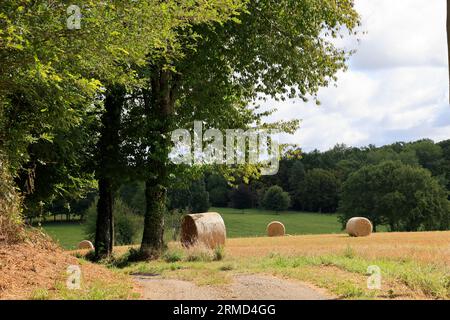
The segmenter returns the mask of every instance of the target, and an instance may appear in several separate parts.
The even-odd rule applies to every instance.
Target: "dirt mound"
[[[37,289],[43,289],[52,292],[56,292],[59,283],[65,285],[67,277],[66,272],[68,266],[73,265],[80,266],[82,273],[82,281],[87,284],[100,280],[110,281],[115,278],[115,274],[103,267],[86,262],[80,265],[78,259],[65,252],[45,235],[38,231],[33,231],[27,236],[27,240],[21,243],[9,245],[0,245],[0,299],[29,299]]]

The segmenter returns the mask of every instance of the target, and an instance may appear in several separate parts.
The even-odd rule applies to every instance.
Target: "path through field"
[[[134,278],[142,289],[142,298],[148,300],[220,300],[224,299],[249,300],[320,300],[333,299],[333,297],[324,292],[297,281],[280,279],[272,276],[260,275],[236,275],[231,284],[216,286],[199,286],[193,283],[187,281],[166,279],[141,275]]]

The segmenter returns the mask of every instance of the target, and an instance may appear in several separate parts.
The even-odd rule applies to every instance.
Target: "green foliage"
[[[228,195],[229,193],[228,189],[225,187],[217,187],[210,190],[209,191],[209,198],[212,206],[219,207],[225,207],[228,205],[229,201]]]
[[[174,210],[186,210],[193,213],[197,213],[208,212],[210,205],[209,198],[209,194],[206,190],[205,183],[203,179],[199,179],[191,182],[188,187],[176,188],[171,189],[168,194],[169,200],[169,209]]]
[[[271,186],[266,192],[264,196],[262,204],[265,209],[269,210],[273,210],[277,212],[287,210],[290,205],[290,198],[288,193],[283,191],[282,187],[276,186]]]
[[[171,263],[181,261],[183,258],[183,252],[180,250],[167,250],[163,255],[162,257],[165,262]]]
[[[373,222],[375,227],[381,224],[388,224],[392,231],[446,230],[450,227],[450,206],[447,197],[447,192],[429,172],[423,168],[405,165],[400,162],[392,162],[388,161],[375,165],[365,166],[350,176],[343,185],[342,192],[342,199],[340,204],[341,220],[343,224],[350,218],[354,216],[363,216],[368,218]]]
[[[429,170],[434,174],[438,173],[440,164],[441,164],[441,160],[443,156],[443,151],[440,145],[436,144],[431,140],[422,140],[406,145],[404,153],[409,151],[414,153],[418,160],[418,163],[423,167]]]
[[[212,206],[219,207],[227,207],[229,200],[228,193],[229,193],[228,189],[228,185],[226,180],[223,176],[216,174],[212,174],[207,177],[206,182],[206,186],[209,193],[209,198]]]
[[[304,182],[298,191],[295,196],[297,203],[301,203],[304,210],[316,212],[323,212],[328,213],[336,211],[338,204],[338,196],[340,189],[340,182],[333,172],[322,169],[312,169],[306,173]]]
[[[135,244],[137,241],[141,231],[141,227],[143,219],[140,217],[120,199],[119,199],[114,202],[113,214],[114,212],[114,241],[115,245],[126,245]],[[95,235],[97,211],[96,209],[97,201],[91,205],[86,214],[85,232],[87,239],[94,241]]]
[[[252,208],[254,201],[254,195],[251,190],[249,186],[245,184],[240,184],[238,187],[233,189],[231,193],[231,206],[234,208],[239,209],[243,209]]]
[[[0,155],[0,244],[5,242],[8,243],[14,242],[21,239],[23,232],[23,224],[20,205],[21,205],[21,200],[16,189],[15,189],[13,181],[8,171],[8,167],[1,154]]]
[[[194,213],[201,213],[206,212],[209,210],[210,206],[209,198],[209,194],[206,190],[205,183],[203,179],[200,179],[202,180],[196,181],[191,185],[190,192],[190,203],[191,211]]]
[[[225,251],[223,246],[219,245],[220,246],[215,247],[213,253],[213,260],[216,261],[220,261],[224,259],[225,255]]]
[[[144,194],[145,190],[145,184],[141,181],[132,181],[121,186],[119,193],[121,199],[131,208],[139,215],[144,215],[145,211],[145,198]]]

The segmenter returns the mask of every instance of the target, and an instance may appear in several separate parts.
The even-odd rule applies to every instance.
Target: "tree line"
[[[208,201],[212,206],[221,207],[227,206],[239,209],[258,208],[280,211],[291,210],[325,213],[340,213],[343,224],[352,216],[365,216],[372,220],[375,226],[386,225],[393,231],[444,230],[449,229],[450,219],[449,195],[450,187],[450,139],[436,143],[428,139],[418,141],[406,143],[400,142],[380,147],[370,145],[362,148],[350,147],[342,144],[324,152],[316,150],[309,152],[302,152],[298,149],[287,150],[281,160],[278,174],[245,183],[241,180],[231,186],[225,178],[215,173],[206,174],[204,178],[205,189],[208,193]]]

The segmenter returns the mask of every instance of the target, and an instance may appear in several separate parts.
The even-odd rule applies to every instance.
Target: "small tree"
[[[169,190],[168,195],[168,201],[169,203],[168,208],[171,210],[185,210],[189,211],[193,213],[198,213],[207,212],[210,207],[209,194],[206,190],[205,183],[203,178],[196,180],[192,181],[189,185],[179,188],[173,188]]]
[[[284,211],[288,209],[290,205],[290,198],[288,193],[283,191],[282,187],[276,186],[271,186],[266,192],[264,196],[262,204],[265,209],[269,210],[273,210],[277,212]]]
[[[206,190],[205,183],[203,179],[201,179],[192,183],[190,190],[191,195],[190,198],[190,207],[192,212],[195,213],[201,213],[206,212],[208,211],[210,207],[209,194]]]
[[[245,184],[240,184],[237,188],[232,191],[231,195],[232,207],[238,209],[245,209],[250,208],[252,207],[253,199],[253,195],[249,186]]]

